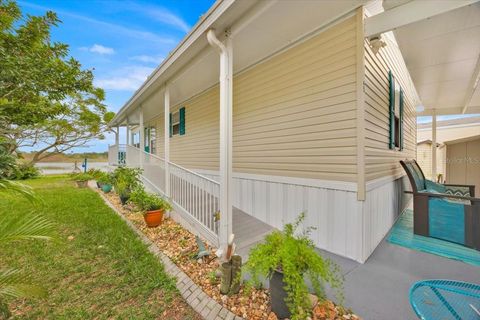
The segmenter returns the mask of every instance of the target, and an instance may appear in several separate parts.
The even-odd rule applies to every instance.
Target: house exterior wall
[[[405,184],[398,160],[415,157],[416,136],[415,115],[410,79],[399,53],[388,47],[375,56],[363,42],[362,20],[358,18],[359,12],[341,21],[313,37],[234,77],[233,120],[233,205],[258,219],[278,228],[291,221],[302,211],[308,212],[306,224],[317,227],[311,238],[318,247],[361,262],[365,261],[393,224],[406,201],[402,196]],[[218,179],[219,155],[219,90],[216,86],[170,109],[173,113],[181,107],[186,107],[186,134],[170,138],[170,160],[214,179]],[[405,151],[388,150],[388,72],[391,68],[405,89]],[[365,169],[364,179],[365,201],[358,201],[359,169]],[[358,123],[359,104],[365,119],[360,129]],[[163,142],[163,130],[157,129],[157,144]],[[359,143],[365,144],[364,154],[360,155],[358,148]],[[157,128],[163,126],[163,117],[157,117]],[[163,145],[156,148],[163,152]]]
[[[308,40],[234,77],[233,118],[233,168],[235,172],[354,182],[356,178],[355,69],[355,20],[353,16]],[[171,108],[172,113],[182,106],[186,108],[186,135],[172,137],[170,141],[170,157],[172,161],[188,168],[218,170],[219,164],[219,88],[215,86],[194,98]],[[160,116],[156,121],[158,129],[164,124]],[[161,130],[157,130],[157,137],[163,137]],[[158,144],[163,143],[163,139],[157,139]],[[152,99],[162,99],[153,95]]]
[[[469,141],[447,144],[447,156],[448,161],[447,166],[447,182],[450,183],[475,185],[475,194],[477,198],[480,193],[480,139],[473,139]]]

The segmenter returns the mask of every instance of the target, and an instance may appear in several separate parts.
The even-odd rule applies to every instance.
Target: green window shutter
[[[393,74],[390,70],[388,75],[389,77],[389,149],[394,149],[395,147],[395,108],[394,110],[395,104],[395,87]]]
[[[179,127],[179,133],[180,135],[184,135],[185,133],[185,107],[183,107],[179,109],[179,118],[180,122]]]
[[[170,113],[169,116],[169,136],[172,137],[173,135],[172,117],[172,113]]]
[[[403,118],[404,106],[404,93],[402,89],[400,89],[399,106],[399,140],[400,150],[403,150],[404,146],[403,139],[404,127],[403,122],[404,116]]]

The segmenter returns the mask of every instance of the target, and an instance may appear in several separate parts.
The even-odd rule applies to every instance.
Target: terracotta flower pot
[[[77,186],[80,188],[86,188],[88,185],[88,181],[76,181]]]
[[[144,215],[144,219],[148,227],[150,227],[150,228],[159,226],[162,222],[163,218],[164,210],[154,210],[152,211],[147,211]]]

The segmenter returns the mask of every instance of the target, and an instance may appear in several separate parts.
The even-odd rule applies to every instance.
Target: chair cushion
[[[435,197],[431,197],[429,200],[429,235],[432,237],[441,239],[465,245],[465,226],[464,205],[462,204]]]
[[[444,193],[446,192],[446,188],[444,185],[436,183],[430,180],[425,179],[425,185],[427,192],[435,191],[432,193]]]

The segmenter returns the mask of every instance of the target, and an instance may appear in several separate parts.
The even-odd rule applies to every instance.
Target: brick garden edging
[[[109,200],[100,193],[98,193],[104,201],[139,237],[145,245],[147,245],[149,251],[155,255],[164,265],[166,273],[176,278],[176,285],[182,296],[189,305],[203,318],[207,320],[243,320],[243,318],[236,315],[224,307],[215,300],[209,296],[197,285],[161,251],[159,247],[154,243],[116,208]]]

